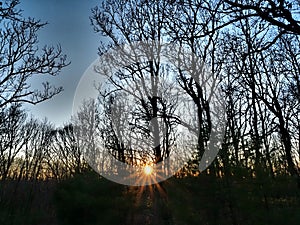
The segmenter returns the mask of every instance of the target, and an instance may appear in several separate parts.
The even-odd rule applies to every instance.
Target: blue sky
[[[33,86],[35,88],[41,87],[41,82],[46,80],[58,86],[63,86],[64,92],[56,96],[52,99],[34,106],[26,106],[29,112],[41,119],[46,117],[57,126],[61,126],[70,119],[72,111],[74,92],[81,77],[90,64],[97,58],[97,51],[101,38],[99,35],[94,33],[90,23],[89,16],[91,16],[91,8],[99,4],[100,0],[23,0],[19,6],[23,11],[23,15],[32,17],[48,23],[38,34],[39,40],[39,46],[43,46],[46,44],[53,45],[60,44],[63,50],[71,64],[62,71],[59,76],[53,78],[49,76],[42,76],[38,79],[34,79]]]

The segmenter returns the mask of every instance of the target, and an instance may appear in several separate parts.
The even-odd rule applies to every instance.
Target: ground
[[[245,178],[241,177],[217,178],[207,175],[177,179],[173,178],[157,185],[137,187],[132,187],[116,184],[94,174],[82,174],[60,182],[54,181],[9,181],[1,183],[0,225],[80,225],[106,224],[113,225],[138,225],[142,224],[149,225],[194,225],[220,225],[249,225],[285,224],[294,225],[299,224],[300,218],[300,191],[297,187],[297,182],[291,177],[279,177],[275,179],[266,177],[258,178]]]

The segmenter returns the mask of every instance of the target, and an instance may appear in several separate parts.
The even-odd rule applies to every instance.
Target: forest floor
[[[207,175],[179,179],[173,178],[156,185],[134,187],[119,185],[92,174],[83,174],[61,182],[53,181],[22,181],[18,183],[14,181],[0,182],[0,225],[109,225],[211,225],[268,225],[285,224],[298,225],[300,220],[300,191],[294,178],[287,176],[274,179],[268,177],[252,178],[231,177],[222,179]]]

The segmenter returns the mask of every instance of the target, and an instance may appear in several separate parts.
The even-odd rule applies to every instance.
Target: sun
[[[150,165],[146,165],[144,168],[144,172],[147,176],[148,175],[152,174],[153,170],[153,169]]]

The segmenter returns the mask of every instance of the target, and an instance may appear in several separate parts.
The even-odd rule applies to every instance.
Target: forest
[[[42,89],[33,89],[30,81],[45,76],[60,76],[67,67],[72,66],[61,46],[39,46],[38,30],[47,28],[47,23],[34,18],[24,18],[18,0],[0,1],[0,224],[6,225],[65,224],[214,224],[218,225],[271,224],[298,224],[300,218],[300,2],[296,0],[137,0],[104,0],[91,9],[90,18],[91,28],[99,37],[98,55],[100,59],[94,67],[95,73],[104,78],[105,82],[86,86],[83,90],[94,88],[97,96],[80,102],[77,111],[64,126],[58,127],[46,119],[41,121],[30,114],[24,107],[28,104],[38,104],[63,93],[63,87],[57,87],[45,81]]]

